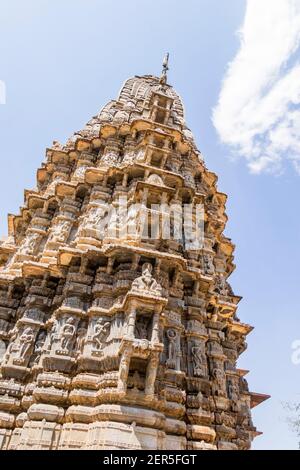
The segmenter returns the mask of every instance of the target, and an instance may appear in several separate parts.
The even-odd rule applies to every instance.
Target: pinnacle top
[[[162,73],[160,78],[160,82],[163,84],[166,84],[167,82],[167,72],[169,69],[168,65],[169,59],[169,53],[166,53],[166,54],[163,60],[163,66]]]
[[[138,75],[129,78],[124,82],[116,100],[109,101],[100,111],[97,115],[90,119],[84,128],[76,132],[68,141],[65,148],[72,148],[78,138],[97,137],[101,126],[109,123],[113,124],[130,123],[139,118],[149,118],[153,96],[158,95],[163,99],[171,103],[170,112],[168,122],[171,127],[183,133],[185,137],[191,144],[196,152],[197,150],[194,141],[193,134],[187,126],[185,120],[184,106],[181,98],[172,86],[166,83],[162,83],[161,78],[153,75]],[[167,55],[164,62],[165,69],[167,69]]]

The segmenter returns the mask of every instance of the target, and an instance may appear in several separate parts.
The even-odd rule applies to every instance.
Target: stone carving
[[[239,397],[239,388],[237,384],[231,379],[229,379],[228,382],[227,388],[228,394],[228,398],[232,401],[232,405],[233,409],[237,408]]]
[[[72,351],[75,340],[76,327],[75,326],[75,318],[71,317],[69,317],[64,324],[61,329],[60,334],[60,346],[63,351],[70,352]]]
[[[30,232],[26,237],[24,240],[24,241],[20,248],[20,253],[24,255],[32,255],[34,252],[36,248],[36,246],[40,238],[40,236],[38,233],[34,232]]]
[[[182,172],[185,178],[185,181],[187,186],[193,188],[195,187],[195,183],[194,178],[192,172],[188,169],[183,167],[182,169],[181,167],[181,172]]]
[[[5,355],[3,359],[4,362],[7,363],[10,357],[11,353],[18,351],[18,344],[17,340],[18,336],[18,331],[16,327],[15,327],[11,330],[10,335],[10,339]]]
[[[70,226],[69,222],[65,220],[61,220],[57,225],[53,226],[49,239],[49,242],[57,243],[64,242],[67,237],[69,233]]]
[[[162,179],[159,175],[155,174],[153,174],[149,176],[146,181],[147,183],[152,184],[158,186],[164,186],[164,183]]]
[[[0,340],[0,362],[1,362],[5,355],[7,347],[6,348],[6,344],[1,338]]]
[[[26,193],[24,206],[18,215],[9,217],[9,241],[0,245],[1,274],[0,279],[0,357],[4,355],[0,368],[0,449],[158,449],[186,450],[247,449],[257,432],[251,420],[250,407],[253,400],[243,373],[235,368],[251,327],[237,320],[236,301],[227,279],[234,267],[232,242],[222,233],[226,222],[224,195],[217,190],[217,176],[208,171],[185,124],[182,100],[167,82],[167,59],[162,77],[147,76],[130,78],[123,87],[118,98],[109,103],[64,145],[56,145],[46,151],[46,160],[37,173],[37,190]],[[193,236],[182,236],[182,206],[199,202],[205,205],[205,236],[203,250],[195,249]],[[165,236],[168,223],[161,214],[161,227],[154,241],[142,230],[149,225],[149,204],[159,202],[172,204],[170,236]],[[120,198],[127,194],[129,212],[123,210]]]
[[[158,355],[152,355],[148,363],[146,374],[145,394],[149,396],[153,396],[154,395],[155,383],[155,379],[156,379],[159,360]]]
[[[136,370],[133,375],[131,381],[133,388],[133,390],[140,390],[144,384],[144,382],[141,377],[138,371]]]
[[[116,124],[117,123],[127,122],[129,118],[129,116],[127,112],[119,110],[121,111],[117,111],[117,112],[114,116],[113,120]]]
[[[82,300],[78,297],[72,296],[68,297],[66,297],[63,303],[63,305],[71,308],[77,309],[81,309],[83,308],[83,304]]]
[[[23,363],[27,359],[28,359],[31,353],[35,338],[35,334],[33,329],[30,327],[25,327],[25,328],[21,334],[20,334],[18,342],[18,352],[16,357],[13,362]]]
[[[75,348],[78,353],[82,353],[84,345],[87,332],[87,330],[86,326],[82,325],[79,325],[77,332],[76,343]]]
[[[145,159],[145,154],[146,156],[145,149],[142,148],[138,150],[136,157],[136,161],[139,162],[143,162]]]
[[[104,343],[108,336],[110,327],[110,322],[105,322],[104,323],[102,319],[99,319],[96,323],[94,327],[94,332],[92,336],[93,350],[93,351],[97,351],[100,352],[103,348]]]
[[[83,165],[77,167],[73,175],[73,180],[84,180],[84,178],[85,172],[87,167]]]
[[[192,357],[193,375],[197,377],[205,377],[207,372],[206,360],[205,349],[205,345],[200,343],[194,343],[191,348]]]
[[[43,351],[44,343],[45,345],[46,335],[47,337],[46,331],[42,330],[43,331],[40,331],[37,337],[37,339],[35,343],[33,355],[34,356],[33,363],[36,364],[38,363],[40,358]]]
[[[111,113],[110,113],[107,111],[103,110],[99,116],[99,120],[102,122],[108,122],[112,121],[112,117]]]
[[[132,111],[136,109],[136,104],[132,101],[128,101],[124,104],[124,108],[123,109],[127,111]]]
[[[59,323],[56,317],[53,322],[52,327],[50,333],[50,337],[51,345],[54,340],[57,335],[58,337],[59,329]]]
[[[135,337],[139,339],[148,339],[148,331],[149,321],[145,318],[141,318],[137,320],[135,327]]]
[[[224,355],[223,354],[223,349],[220,343],[216,341],[209,341],[208,345],[209,351],[211,355],[220,356]]]
[[[176,367],[177,358],[178,352],[178,342],[177,344],[178,336],[178,332],[174,329],[168,329],[166,333],[166,335],[168,339],[168,351],[166,364],[168,368],[173,369],[177,368]]]
[[[133,237],[137,237],[141,233],[142,227],[140,215],[140,213],[136,205],[132,205],[128,208],[127,221],[127,232],[129,236]]]
[[[253,423],[250,409],[247,407],[243,406],[241,410],[241,414],[238,416],[239,422],[240,425],[246,427],[244,428],[253,427]]]
[[[203,255],[203,265],[204,273],[208,275],[213,275],[214,273],[214,267],[212,259],[213,258],[209,255]]]
[[[42,311],[36,308],[30,308],[24,312],[23,318],[26,318],[38,321],[43,321],[44,317],[44,316]]]
[[[106,208],[98,207],[94,207],[89,210],[87,217],[85,218],[85,222],[84,227],[86,228],[90,228],[94,229],[96,228],[100,229],[100,225],[101,223],[104,227],[106,223],[103,223],[103,219],[105,215]]]
[[[225,397],[226,395],[226,380],[224,371],[218,368],[214,368],[212,374],[214,381],[212,387],[212,388],[214,395],[222,396]]]
[[[127,386],[127,382],[129,367],[131,356],[131,352],[129,349],[125,350],[121,358],[120,363],[119,369],[118,390],[119,392],[124,393],[126,390]]]
[[[161,296],[162,292],[162,288],[157,282],[152,275],[152,265],[149,263],[145,263],[142,267],[142,275],[134,280],[132,284],[131,290],[138,293],[143,292],[159,296]]]
[[[216,292],[220,294],[220,295],[227,296],[228,292],[228,288],[225,277],[223,276],[218,276],[216,280],[216,284],[215,288]]]
[[[118,143],[114,139],[112,142],[108,142],[105,149],[104,153],[101,159],[101,166],[117,166],[119,158],[119,147]]]

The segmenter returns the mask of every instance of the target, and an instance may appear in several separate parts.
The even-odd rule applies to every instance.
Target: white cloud
[[[247,0],[247,7],[243,25],[239,33],[241,40],[239,51],[229,66],[222,85],[217,106],[213,111],[213,122],[222,142],[230,146],[235,154],[244,157],[251,172],[256,173],[267,171],[278,172],[282,171],[286,160],[292,161],[296,170],[300,173],[300,57],[299,53],[300,43],[300,0]]]

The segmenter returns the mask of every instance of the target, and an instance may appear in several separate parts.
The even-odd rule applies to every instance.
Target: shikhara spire
[[[161,78],[148,75],[134,77],[126,81],[117,99],[110,102],[64,145],[55,142],[46,152],[46,159],[37,172],[37,190],[25,190],[25,202],[18,215],[9,215],[9,237],[0,246],[0,341],[1,365],[0,388],[0,447],[7,449],[248,449],[257,432],[252,422],[250,409],[264,400],[266,396],[249,392],[244,371],[237,367],[238,356],[246,349],[246,336],[253,328],[237,319],[237,307],[240,300],[233,292],[227,280],[234,269],[233,256],[234,244],[223,234],[227,220],[225,212],[226,195],[217,190],[217,176],[207,170],[186,123],[181,98],[167,82],[168,56],[166,57]],[[192,224],[196,216],[196,208],[201,205],[204,211],[204,244],[192,250],[184,237],[174,237],[175,223],[185,222],[180,208],[191,204]],[[160,223],[167,215],[166,207],[173,207],[169,237],[163,237]],[[148,237],[152,217],[157,221],[157,237]],[[120,210],[120,201],[126,199],[126,211]],[[163,206],[163,212],[158,212],[157,205]]]

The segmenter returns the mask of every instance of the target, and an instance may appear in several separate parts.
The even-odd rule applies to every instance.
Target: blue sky
[[[0,235],[7,233],[6,214],[16,213],[23,200],[23,189],[35,187],[35,173],[44,158],[45,148],[55,140],[63,142],[75,131],[79,129],[109,100],[115,98],[125,79],[136,74],[160,74],[163,53],[170,51],[169,81],[181,95],[185,104],[187,121],[205,158],[208,168],[219,175],[219,190],[228,194],[227,211],[230,220],[225,233],[236,243],[235,261],[238,267],[230,279],[235,292],[243,297],[239,310],[240,319],[255,326],[255,330],[248,338],[249,348],[240,358],[239,367],[252,370],[248,377],[251,390],[272,395],[271,399],[253,411],[256,427],[265,434],[255,440],[254,449],[297,449],[297,440],[288,427],[281,402],[299,400],[300,391],[299,384],[300,367],[291,362],[292,342],[300,338],[299,305],[296,294],[299,288],[299,244],[300,222],[298,215],[299,180],[297,131],[298,91],[296,87],[299,31],[298,16],[293,8],[291,17],[283,7],[282,0],[273,0],[277,8],[262,11],[268,29],[255,23],[253,14],[246,0],[188,0],[184,2],[135,0],[109,2],[101,0],[29,0],[25,2],[0,0],[0,78],[6,87],[6,104],[0,104],[1,171],[0,176]],[[282,17],[282,37],[270,37],[278,28],[278,17]],[[259,33],[261,40],[255,43],[257,56],[251,42]],[[280,47],[287,35],[291,36],[284,49]],[[295,0],[284,0],[292,9]],[[244,40],[241,44],[241,28],[244,23]],[[292,97],[285,90],[291,90]]]

